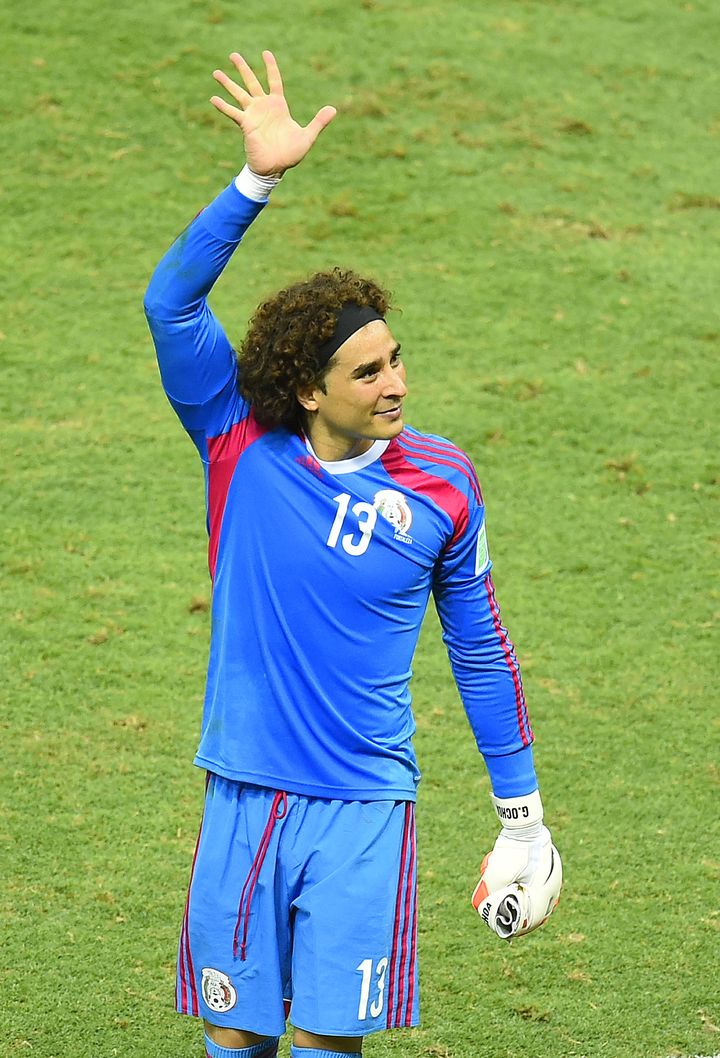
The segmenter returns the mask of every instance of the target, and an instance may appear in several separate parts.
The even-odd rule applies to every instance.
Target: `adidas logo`
[[[320,464],[316,458],[309,454],[296,457],[296,463],[304,467],[320,479],[324,478],[324,473]]]

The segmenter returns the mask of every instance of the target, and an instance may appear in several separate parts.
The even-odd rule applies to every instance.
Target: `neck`
[[[308,424],[306,433],[314,452],[318,459],[327,462],[336,462],[354,458],[367,452],[374,443],[374,439],[360,437],[356,438],[351,438],[333,435],[324,430],[315,430]]]

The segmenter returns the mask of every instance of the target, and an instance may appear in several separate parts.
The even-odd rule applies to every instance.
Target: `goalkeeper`
[[[271,194],[292,195],[291,179],[280,178],[303,160],[336,111],[324,106],[305,128],[291,118],[275,58],[264,52],[268,90],[241,56],[231,55],[237,78],[214,72],[231,101],[215,96],[211,102],[243,132],[246,163],[235,180],[200,213],[160,261],[144,303],[167,396],[198,451],[205,473],[213,602],[210,658],[197,764],[207,772],[205,808],[191,875],[178,953],[177,1007],[203,1020],[209,1058],[273,1058],[288,1018],[293,1027],[292,1058],[330,1058],[360,1052],[365,1034],[418,1023],[415,798],[420,776],[412,743],[414,726],[409,689],[412,658],[430,594],[434,597],[457,686],[490,777],[501,833],[483,865],[472,903],[499,936],[520,935],[544,921],[558,898],[561,868],[544,822],[532,757],[532,737],[517,660],[496,602],[486,535],[484,502],[472,461],[450,441],[412,429],[403,419],[407,382],[400,346],[387,320],[391,296],[371,278],[335,268],[283,289],[259,306],[236,356],[206,297]]]

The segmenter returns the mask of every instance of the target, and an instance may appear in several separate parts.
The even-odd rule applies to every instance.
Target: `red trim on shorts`
[[[175,997],[176,1007],[187,1014],[187,986],[185,976],[184,943],[186,924],[186,920],[187,902],[186,904],[186,910],[183,917],[178,954],[178,970],[176,982]]]
[[[215,576],[220,533],[228,493],[237,462],[245,450],[255,441],[267,432],[267,427],[259,425],[251,409],[248,416],[231,427],[227,432],[217,436],[207,438],[208,462],[208,519],[209,535],[208,562],[211,578]]]
[[[415,951],[412,942],[408,952],[408,939],[411,923],[411,909],[415,896],[415,846],[414,803],[408,802],[405,807],[405,818],[402,841],[402,846],[391,954],[388,994],[387,1028],[400,1027],[403,1023],[403,1007],[407,1003],[403,978],[406,972],[406,962],[409,956],[410,977],[414,977],[415,959]]]
[[[199,1017],[199,1007],[194,968],[191,951],[189,936],[189,926],[190,888],[189,886],[186,906],[184,932],[188,973],[188,978],[190,987],[191,1011],[193,1016]],[[194,871],[197,854],[197,845],[193,860],[190,886],[192,883],[192,875]]]
[[[411,943],[410,947],[411,955],[411,961],[408,984],[408,990],[404,1022],[405,1026],[411,1026],[415,983],[415,965],[417,937],[417,890],[415,886],[414,893]],[[415,877],[416,859],[417,851],[415,826],[413,824],[412,843],[412,854],[413,874]]]
[[[193,962],[190,948],[188,924],[189,920],[190,895],[203,827],[204,819],[203,813],[198,833],[192,862],[181,932],[178,959],[178,967],[181,986],[181,1003],[177,1003],[178,997],[176,984],[176,1006],[180,1007],[183,1013],[199,1017],[199,1007]],[[207,772],[205,782],[205,790],[206,794],[211,774]],[[191,1002],[191,1010],[188,1009],[188,982]]]
[[[390,962],[390,969],[388,987],[388,1007],[386,1024],[389,1029],[392,1025],[392,1021],[394,1009],[394,997],[396,982],[397,945],[399,930],[401,907],[402,881],[404,876],[407,851],[407,839],[408,811],[406,804],[404,826],[402,838],[400,867],[394,919],[393,934]]]
[[[413,817],[411,822],[410,843],[410,855],[405,887],[404,908],[404,920],[399,978],[400,992],[396,1020],[396,1027],[408,1024],[407,1015],[403,1019],[403,998],[405,998],[405,1007],[407,1007],[407,996],[402,995],[407,988],[409,992],[408,972],[412,969],[414,952],[410,948],[412,918],[411,911],[414,907],[414,885],[416,854],[414,813],[411,813]],[[405,965],[409,955],[409,964]]]

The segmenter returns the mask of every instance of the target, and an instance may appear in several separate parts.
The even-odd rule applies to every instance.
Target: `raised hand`
[[[230,59],[243,80],[244,88],[218,69],[213,72],[214,79],[236,100],[236,107],[218,96],[211,97],[211,103],[223,114],[235,122],[243,131],[247,163],[256,174],[279,176],[286,170],[297,165],[310,150],[320,133],[335,118],[336,110],[333,106],[323,106],[305,128],[292,119],[285,96],[280,72],[274,55],[266,50],[262,54],[266,69],[269,92],[265,92],[260,82],[247,62],[237,52],[231,53]]]

